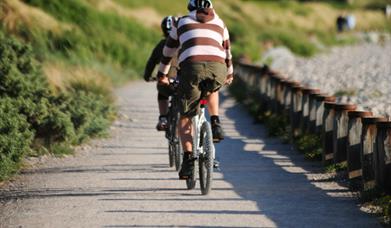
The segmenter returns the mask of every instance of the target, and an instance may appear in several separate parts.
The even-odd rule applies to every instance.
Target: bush
[[[71,149],[70,144],[80,144],[90,137],[102,135],[112,121],[113,111],[110,91],[96,83],[87,84],[83,81],[75,81],[70,84],[67,91],[60,91],[56,96],[49,88],[48,82],[41,72],[40,67],[33,55],[30,47],[0,33],[0,159],[0,181],[16,170],[20,161],[28,150],[34,149],[38,155],[43,151],[49,151],[55,153],[69,153]]]
[[[87,139],[92,136],[100,136],[104,134],[106,129],[110,126],[111,120],[113,117],[114,112],[113,108],[102,95],[98,95],[87,91],[76,91],[71,92],[66,96],[64,101],[65,105],[61,110],[69,114],[75,131],[75,136],[73,140],[73,144],[79,144],[83,142]]]
[[[48,83],[45,77],[43,76],[38,63],[34,58],[30,47],[19,42],[14,39],[6,38],[3,35],[0,39],[0,70],[1,74],[0,81],[0,96],[10,98],[14,103],[17,108],[17,113],[24,115],[30,125],[30,129],[35,132],[35,137],[44,138],[49,142],[55,140],[60,140],[62,141],[70,139],[72,136],[70,117],[68,121],[65,113],[61,113],[53,101],[56,99],[49,89]]]
[[[21,159],[25,152],[29,150],[29,146],[33,138],[33,133],[29,130],[29,125],[24,115],[16,114],[18,113],[18,109],[14,102],[9,98],[0,98],[0,166],[0,180],[2,180],[12,173],[15,172]]]

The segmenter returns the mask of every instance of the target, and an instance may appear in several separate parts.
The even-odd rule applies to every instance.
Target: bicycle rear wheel
[[[201,141],[202,145],[200,145],[202,148],[202,153],[200,154],[199,161],[199,172],[200,186],[201,192],[203,195],[207,195],[210,191],[212,186],[213,172],[214,149],[212,133],[210,124],[208,122],[204,122],[201,128],[201,135],[200,133]]]
[[[195,188],[196,186],[196,164],[195,162],[193,170],[192,175],[189,179],[186,179],[187,190],[188,189],[190,190]]]

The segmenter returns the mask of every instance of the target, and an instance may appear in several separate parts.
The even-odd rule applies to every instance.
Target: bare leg
[[[167,115],[168,111],[168,107],[169,103],[168,100],[158,100],[159,111],[160,115]]]
[[[182,146],[184,152],[192,152],[192,122],[190,118],[181,116],[180,121],[179,131],[181,140]]]
[[[181,141],[184,153],[183,156],[183,161],[182,166],[179,172],[179,178],[182,179],[186,179],[190,178],[193,173],[194,164],[194,160],[192,158],[192,151],[193,147],[192,142],[192,122],[191,118],[185,117],[181,117],[180,120],[179,129]]]
[[[219,94],[217,90],[216,92],[212,93],[208,96],[208,111],[211,118],[211,122],[212,128],[213,139],[215,143],[219,142],[224,139],[224,132],[220,123],[219,116]]]
[[[207,99],[208,101],[208,112],[210,116],[218,116],[219,114],[219,96],[218,91],[217,91],[210,94]]]

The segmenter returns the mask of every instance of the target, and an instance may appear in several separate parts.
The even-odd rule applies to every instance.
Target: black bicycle
[[[176,92],[176,88],[178,84],[178,80],[171,80],[170,85],[173,89],[173,94],[170,98],[170,101],[168,115],[168,127],[166,131],[166,138],[168,139],[169,149],[169,166],[172,167],[174,166],[177,171],[181,168],[183,156],[183,151],[179,137],[178,130],[178,126],[180,115],[178,105],[178,97]]]

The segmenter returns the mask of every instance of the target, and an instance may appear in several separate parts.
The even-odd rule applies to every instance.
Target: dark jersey
[[[155,47],[152,52],[147,62],[144,73],[144,78],[147,82],[148,81],[152,78],[152,74],[157,64],[158,65],[159,64],[161,59],[163,55],[163,49],[165,45],[166,39],[162,39]],[[170,77],[175,77],[177,72],[176,71],[176,59],[175,57],[172,61],[173,63],[168,75]]]

